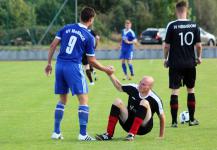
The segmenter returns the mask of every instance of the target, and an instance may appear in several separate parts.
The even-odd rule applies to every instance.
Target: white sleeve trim
[[[61,37],[57,36],[54,37],[58,39],[61,40]]]
[[[87,56],[95,56],[95,54],[90,54],[86,53]]]
[[[150,96],[151,96],[155,99],[158,105],[160,115],[161,114],[164,112],[162,103],[160,99],[157,95],[152,92],[151,91]]]

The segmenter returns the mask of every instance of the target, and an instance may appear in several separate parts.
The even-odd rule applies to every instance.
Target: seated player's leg
[[[188,94],[187,99],[187,103],[189,114],[189,126],[199,125],[199,121],[194,118],[195,108],[195,100],[196,102],[195,98],[194,89],[196,77],[196,68],[189,68],[185,70],[185,75],[183,81],[184,85],[186,85]]]
[[[135,117],[133,121],[133,123],[126,138],[124,139],[126,140],[130,140],[128,141],[134,140],[134,138],[136,134],[143,135],[149,132],[152,129],[152,125],[151,127],[147,126],[148,123],[152,116],[150,106],[148,101],[144,100],[142,100],[135,115]]]
[[[115,129],[117,123],[119,119],[124,122],[126,122],[128,116],[128,112],[126,107],[122,101],[121,99],[116,99],[114,103],[112,104],[109,117],[108,122],[107,128],[107,132],[103,134],[97,134],[96,137],[97,140],[111,140],[113,136]]]
[[[169,68],[169,87],[172,91],[172,93],[170,99],[170,104],[172,120],[172,124],[171,127],[177,127],[178,122],[177,121],[178,105],[178,101],[179,89],[182,84],[181,82],[183,77],[183,71],[179,69]]]

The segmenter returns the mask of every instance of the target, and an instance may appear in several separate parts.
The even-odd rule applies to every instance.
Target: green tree
[[[217,27],[216,29],[217,21],[217,15],[216,11],[217,5],[217,1],[209,0],[204,1],[202,0],[195,0],[194,3],[195,10],[196,16],[196,20],[199,25],[208,31],[217,35]]]
[[[60,3],[55,0],[40,0],[36,6],[36,14],[37,18],[36,21],[38,25],[49,25],[49,24],[52,20],[59,9],[60,7]],[[61,19],[59,18],[58,18],[57,22]]]
[[[9,28],[7,29],[21,27],[26,27],[30,26],[35,23],[35,19],[34,8],[32,8],[28,5],[22,0],[1,0],[0,5],[0,26],[2,26],[5,28]]]

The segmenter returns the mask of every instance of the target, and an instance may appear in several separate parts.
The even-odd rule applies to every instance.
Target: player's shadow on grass
[[[76,138],[72,138],[61,140],[56,141],[58,142],[73,143],[94,143],[109,142],[120,142],[121,141],[126,142],[124,139],[124,137],[118,137],[114,138],[112,140],[104,141],[97,140],[95,141],[80,141]]]

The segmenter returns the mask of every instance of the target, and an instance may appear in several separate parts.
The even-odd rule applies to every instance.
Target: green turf
[[[216,117],[217,111],[217,106],[216,102],[217,94],[217,59],[206,59],[197,69],[196,97],[197,101],[196,114],[197,119],[200,121],[200,125],[196,127],[190,127],[187,125],[179,125],[178,129],[170,128],[170,119],[169,102],[170,92],[168,85],[167,69],[163,68],[161,60],[138,60],[134,61],[135,72],[136,76],[131,82],[138,82],[143,75],[152,75],[155,79],[154,89],[163,100],[166,117],[166,132],[164,140],[157,140],[159,129],[159,122],[156,116],[154,118],[154,127],[148,135],[136,137],[135,141],[131,142],[121,141],[126,134],[119,125],[117,126],[114,140],[110,142],[81,142],[77,141],[78,129],[78,124],[77,109],[78,103],[76,97],[69,96],[69,100],[65,110],[64,118],[62,122],[62,131],[65,139],[62,141],[54,141],[50,139],[51,133],[53,129],[53,116],[54,108],[59,97],[53,94],[54,74],[47,78],[43,72],[46,62],[38,61],[10,62],[0,62],[0,94],[1,98],[0,103],[0,150],[49,150],[64,149],[62,150],[83,149],[140,149],[178,150],[176,149],[189,150],[197,149],[206,150],[212,150],[217,149],[217,121]],[[126,94],[117,92],[105,74],[98,71],[97,74],[99,79],[94,86],[90,87],[89,101],[90,109],[90,116],[88,130],[89,134],[92,135],[105,132],[109,112],[111,104],[116,97],[124,99],[126,104]],[[179,99],[180,108],[179,112],[186,110],[186,90],[182,87]],[[116,76],[121,79],[122,75],[120,61],[100,61],[104,64],[113,64],[116,68]],[[128,81],[123,82],[128,84]]]

